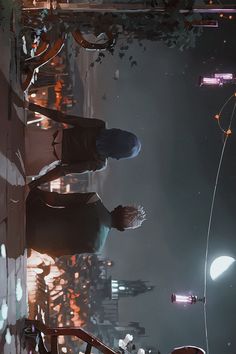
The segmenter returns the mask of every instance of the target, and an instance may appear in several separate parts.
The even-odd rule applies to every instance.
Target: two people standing
[[[84,193],[62,194],[42,191],[38,187],[42,184],[71,173],[83,173],[89,171],[97,171],[106,167],[107,158],[120,159],[137,157],[141,148],[141,143],[135,134],[121,129],[107,129],[104,121],[97,119],[79,117],[70,115],[31,103],[22,104],[22,106],[32,111],[36,111],[52,119],[58,126],[46,131],[31,127],[26,129],[26,175],[38,175],[29,185],[31,191],[27,199],[26,227],[27,247],[57,257],[67,254],[100,252],[104,245],[109,232],[112,227],[122,231],[139,227],[146,218],[143,206],[118,206],[111,212],[107,210],[96,193]],[[66,124],[67,128],[62,126]]]

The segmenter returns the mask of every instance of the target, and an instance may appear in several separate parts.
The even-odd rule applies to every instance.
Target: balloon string
[[[230,120],[227,131],[224,131],[226,135],[223,144],[221,152],[217,170],[214,187],[213,191],[209,218],[207,231],[206,242],[205,258],[204,271],[204,296],[205,300],[204,307],[204,321],[205,337],[207,354],[209,354],[209,342],[208,335],[207,312],[207,272],[208,264],[209,244],[212,221],[214,208],[217,189],[218,185],[219,177],[221,171],[222,163],[225,151],[226,146],[229,136],[230,135],[226,133],[230,131],[232,130],[230,130],[232,123],[236,107],[236,103],[235,101],[231,115]],[[225,102],[220,111],[220,115],[221,114],[224,108],[231,99],[231,98],[235,96],[235,94],[234,94]],[[218,119],[218,123],[219,125],[219,121]]]

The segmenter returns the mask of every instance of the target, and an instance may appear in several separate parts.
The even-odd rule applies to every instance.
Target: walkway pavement
[[[0,9],[0,113],[1,111],[0,122],[1,126],[0,131],[0,354],[23,354],[21,335],[25,317],[27,313],[26,290],[26,260],[25,245],[24,222],[25,216],[24,209],[24,147],[23,143],[24,139],[24,117],[23,112],[17,112],[13,104],[14,96],[14,91],[22,96],[22,92],[19,88],[19,50],[17,47],[17,15],[16,10],[11,7],[10,0],[4,0],[4,9]]]

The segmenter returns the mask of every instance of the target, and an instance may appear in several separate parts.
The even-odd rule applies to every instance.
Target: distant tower
[[[138,280],[133,281],[129,280],[115,280],[111,279],[111,299],[114,300],[118,299],[122,297],[135,296],[148,292],[154,289],[154,286],[152,286],[148,285],[146,281]]]

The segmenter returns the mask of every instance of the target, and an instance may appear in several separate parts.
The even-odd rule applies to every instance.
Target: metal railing
[[[95,348],[104,354],[119,354],[111,348],[106,345],[102,342],[96,337],[90,334],[79,327],[58,327],[50,328],[44,325],[42,322],[34,320],[26,320],[26,326],[34,326],[37,330],[41,332],[45,335],[50,336],[51,349],[50,354],[58,354],[58,336],[73,336],[78,338],[87,343],[85,354],[90,354],[93,347]]]

